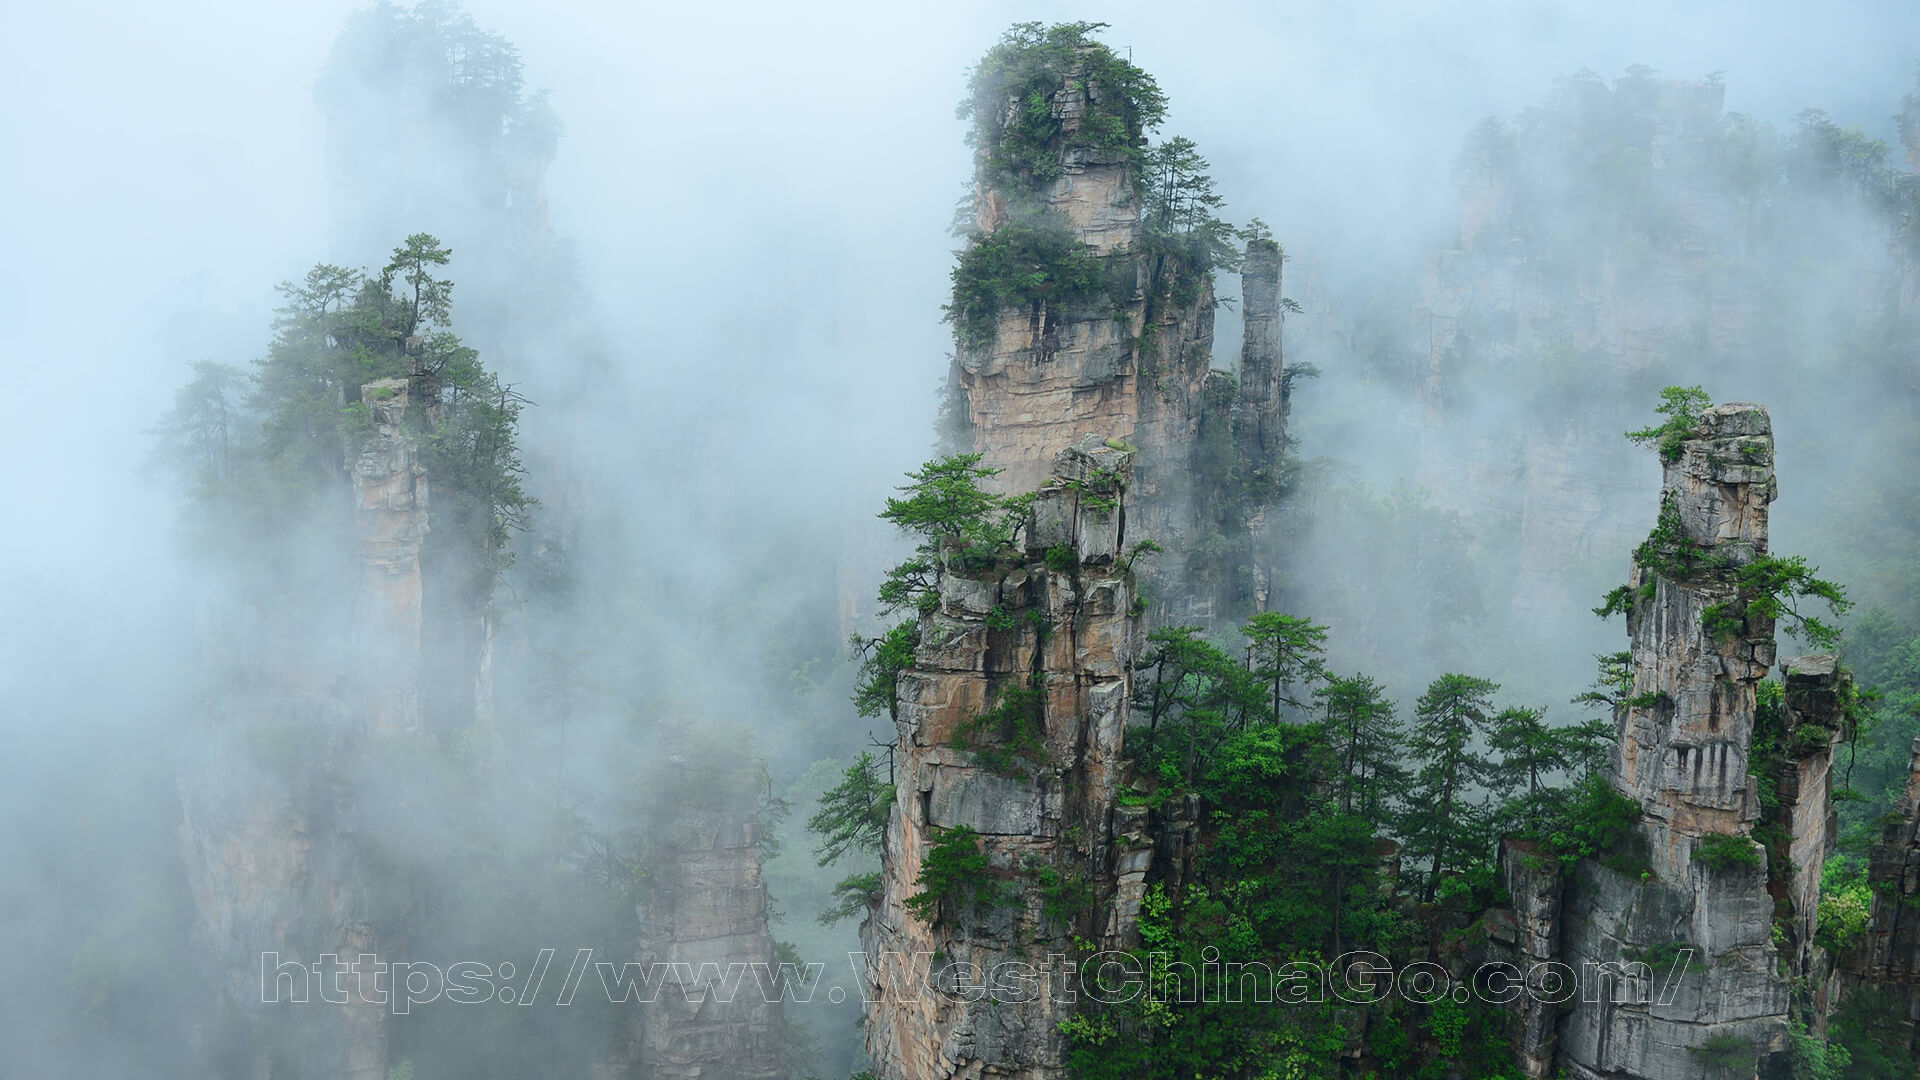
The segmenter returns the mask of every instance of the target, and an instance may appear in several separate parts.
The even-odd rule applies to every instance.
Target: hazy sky
[[[954,109],[967,67],[1012,20],[1088,18],[1112,22],[1106,38],[1156,74],[1174,103],[1167,131],[1192,135],[1213,160],[1233,216],[1262,215],[1298,253],[1328,264],[1365,261],[1423,227],[1448,198],[1444,167],[1465,128],[1486,113],[1509,115],[1542,97],[1554,76],[1587,66],[1611,77],[1636,60],[1676,76],[1725,69],[1729,106],[1780,122],[1807,104],[1885,135],[1920,41],[1920,9],[1883,4],[1542,4],[658,5],[477,0],[473,16],[522,47],[530,87],[548,87],[567,129],[552,176],[553,224],[574,239],[630,374],[662,373],[663,387],[712,371],[742,416],[769,409],[789,431],[832,429],[829,454],[792,456],[800,467],[848,470],[873,486],[923,456],[932,397],[949,344],[938,314],[954,244],[945,231],[969,167]],[[198,2],[10,4],[0,16],[0,162],[0,349],[10,379],[0,406],[0,459],[8,462],[10,528],[0,542],[8,603],[42,608],[53,592],[129,589],[149,567],[167,502],[132,472],[150,425],[194,358],[244,362],[264,345],[274,285],[324,254],[323,132],[311,83],[350,4]]]

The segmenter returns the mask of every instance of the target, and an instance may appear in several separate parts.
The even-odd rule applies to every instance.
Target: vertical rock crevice
[[[939,571],[939,607],[923,615],[915,665],[899,677],[897,796],[887,827],[880,898],[861,931],[869,969],[867,1047],[880,1075],[897,1078],[993,1075],[1026,1078],[1064,1078],[1065,1043],[1057,1027],[1075,1006],[1056,990],[1076,937],[1113,945],[1129,940],[1151,852],[1142,815],[1116,814],[1133,660],[1141,628],[1133,575],[1122,553],[1126,498],[1135,455],[1091,436],[1064,450],[1032,507],[1023,550],[983,569],[950,564]],[[987,863],[981,890],[923,906],[908,903],[928,889],[922,871],[944,838],[970,836]],[[952,992],[952,964],[987,973],[1012,960],[1056,973],[1034,993],[996,994]],[[983,728],[977,718],[1031,690],[1036,708],[998,728]]]
[[[1758,405],[1732,404],[1708,408],[1665,467],[1659,522],[1630,574],[1633,695],[1620,709],[1608,780],[1640,810],[1627,849],[1579,865],[1566,889],[1561,959],[1579,973],[1582,986],[1561,1031],[1563,1063],[1574,1080],[1694,1080],[1750,1069],[1787,1047],[1791,961],[1776,944],[1776,897],[1769,889],[1768,854],[1752,837],[1763,816],[1762,781],[1753,758],[1760,685],[1775,660],[1774,624],[1744,605],[1737,583],[1738,568],[1767,552],[1767,510],[1776,493],[1770,419]],[[1808,860],[1790,891],[1816,888],[1831,814],[1816,753],[1794,764],[1797,787],[1787,807],[1793,849]]]

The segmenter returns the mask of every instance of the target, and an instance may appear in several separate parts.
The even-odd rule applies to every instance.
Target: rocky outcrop
[[[384,731],[410,731],[419,728],[422,619],[421,547],[428,529],[428,488],[426,472],[405,425],[409,404],[409,380],[386,379],[363,386],[362,397],[372,429],[349,466],[356,505],[355,528],[362,579],[355,593],[353,653],[360,699],[374,728]]]
[[[1610,87],[1596,78],[1567,79],[1541,112],[1533,142],[1518,146],[1506,130],[1476,131],[1455,171],[1461,216],[1457,242],[1428,260],[1409,325],[1427,364],[1418,478],[1446,509],[1490,518],[1489,533],[1520,536],[1509,606],[1518,620],[1551,620],[1572,607],[1566,590],[1594,560],[1633,542],[1635,475],[1622,460],[1618,433],[1630,421],[1615,390],[1677,365],[1735,356],[1748,330],[1745,295],[1717,270],[1717,262],[1745,255],[1741,208],[1718,191],[1713,145],[1721,126],[1724,86],[1712,82],[1628,76]],[[1539,191],[1543,175],[1558,183],[1605,185],[1589,163],[1557,157],[1568,146],[1603,147],[1644,164],[1644,170],[1617,180],[1612,190],[1632,189],[1661,223],[1657,242],[1643,242],[1600,216],[1605,191]],[[1567,418],[1566,422],[1511,424],[1509,386],[1531,395],[1534,416]],[[1581,209],[1562,218],[1551,214],[1563,202]]]
[[[367,384],[361,393],[371,427],[345,464],[352,487],[356,573],[347,653],[341,658],[306,636],[270,634],[269,650],[300,642],[298,657],[251,657],[247,667],[295,674],[233,689],[215,702],[193,753],[180,768],[181,841],[196,913],[194,932],[239,1027],[219,1038],[239,1047],[255,1080],[296,1077],[385,1080],[389,1008],[375,966],[395,960],[409,902],[407,875],[380,860],[380,834],[394,808],[368,801],[366,792],[393,789],[374,780],[384,765],[420,737],[421,545],[427,530],[427,479],[408,425],[408,381],[394,378]],[[305,974],[330,963],[358,965],[343,999]],[[277,616],[304,624],[311,608],[297,601]],[[269,954],[285,973],[284,979],[261,968]]]
[[[780,1080],[790,1075],[783,1010],[751,972],[771,972],[777,963],[776,947],[768,928],[769,898],[762,872],[758,814],[740,808],[683,806],[651,859],[648,890],[638,909],[640,930],[636,959],[644,970],[661,963],[673,968],[656,1000],[638,1006],[632,1014],[635,1071],[625,1074],[648,1080]]]
[[[1126,258],[1135,287],[1132,297],[1103,298],[1075,306],[1048,304],[1000,310],[990,341],[957,348],[955,367],[965,397],[975,450],[1003,472],[997,482],[1006,491],[1031,491],[1046,480],[1055,456],[1086,432],[1099,431],[1139,446],[1143,460],[1167,457],[1179,462],[1195,437],[1202,386],[1210,368],[1214,325],[1211,281],[1184,308],[1151,302],[1153,258],[1130,255],[1141,237],[1140,198],[1130,157],[1073,148],[1062,152],[1061,174],[1040,196],[1094,255]],[[1006,200],[986,177],[984,165],[975,185],[976,231],[985,238],[1008,223]],[[1054,108],[1068,134],[1087,104],[1084,80],[1071,79],[1055,96]]]
[[[1831,973],[1831,959],[1815,941],[1822,876],[1826,860],[1835,850],[1839,835],[1838,815],[1833,799],[1833,747],[1847,725],[1847,711],[1854,696],[1851,673],[1832,654],[1782,658],[1780,665],[1784,688],[1781,760],[1775,780],[1776,804],[1771,815],[1786,861],[1777,865],[1773,884],[1777,910],[1785,930],[1786,961],[1794,976],[1806,982],[1813,996],[1806,1019],[1816,1031],[1823,1027],[1831,994],[1827,978]]]
[[[986,567],[944,566],[939,576],[940,606],[922,616],[916,663],[900,676],[895,804],[887,826],[881,896],[861,931],[869,968],[867,1046],[879,1074],[897,1080],[967,1077],[1063,1078],[1065,1042],[1057,1026],[1075,1007],[1055,992],[1075,935],[1113,946],[1129,942],[1154,848],[1144,808],[1116,808],[1139,621],[1133,578],[1123,555],[1134,454],[1089,436],[1063,451],[1033,506],[1023,552]],[[929,913],[906,903],[925,890],[921,870],[943,837],[964,836],[969,828],[988,865],[984,891],[945,898]],[[988,972],[1015,960],[1055,974],[1031,993],[966,993],[951,982],[958,971]],[[992,707],[1005,721],[985,726],[977,720]]]
[[[1774,660],[1773,624],[1749,611],[1734,629],[1710,630],[1704,619],[1711,606],[1739,603],[1736,569],[1767,551],[1767,509],[1775,494],[1769,417],[1758,405],[1734,404],[1708,409],[1665,472],[1655,545],[1671,555],[1659,567],[1634,565],[1628,584],[1637,593],[1629,616],[1635,696],[1621,708],[1608,779],[1641,808],[1630,846],[1606,862],[1582,862],[1567,889],[1561,959],[1582,974],[1585,985],[1562,1029],[1563,1063],[1574,1080],[1703,1080],[1720,1075],[1749,1075],[1761,1057],[1786,1050],[1789,985],[1774,939],[1775,898],[1768,891],[1767,855],[1751,837],[1762,807],[1758,778],[1750,771],[1759,684]],[[1638,963],[1661,969],[1597,985],[1598,972]],[[1815,789],[1798,816],[1827,823]]]
[[[1490,947],[1488,958],[1512,965],[1513,970],[1531,975],[1558,961],[1560,953],[1563,876],[1558,858],[1534,841],[1506,837],[1498,852],[1500,882],[1513,906],[1488,912],[1482,923]],[[1511,1022],[1509,1032],[1516,1062],[1525,1076],[1534,1080],[1554,1076],[1560,1008],[1536,978],[1510,1005]]]
[[[1282,251],[1277,243],[1269,239],[1256,239],[1248,242],[1241,271],[1243,339],[1237,386],[1235,429],[1242,456],[1245,460],[1278,463],[1284,450],[1290,397],[1282,349]]]
[[[1270,239],[1252,241],[1245,270],[1246,336],[1237,394],[1231,377],[1212,369],[1215,297],[1212,273],[1176,286],[1173,276],[1194,271],[1143,245],[1143,198],[1132,154],[1072,146],[1073,134],[1102,89],[1075,68],[1051,102],[1061,127],[1058,176],[1020,205],[1042,207],[1106,265],[1108,279],[1132,284],[1092,299],[1007,306],[998,312],[989,338],[957,343],[952,380],[964,406],[969,447],[1002,472],[994,482],[1002,492],[1028,492],[1044,482],[1057,455],[1090,431],[1121,440],[1136,450],[1130,530],[1177,553],[1209,546],[1222,498],[1238,503],[1243,493],[1206,490],[1240,482],[1259,465],[1277,472],[1289,408],[1280,346],[1280,247]],[[1232,572],[1203,583],[1171,557],[1153,569],[1156,619],[1212,625],[1244,613],[1251,603]],[[983,146],[973,192],[974,236],[983,240],[1019,218],[1013,200],[996,186]],[[1204,463],[1199,452],[1209,424],[1226,434],[1224,452]],[[1246,528],[1237,522],[1230,541],[1244,548]]]

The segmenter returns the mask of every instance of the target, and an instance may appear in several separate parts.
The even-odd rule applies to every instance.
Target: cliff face
[[[239,1050],[255,1080],[289,1077],[385,1080],[389,1006],[377,998],[373,964],[395,960],[408,902],[406,877],[378,864],[379,821],[387,808],[368,804],[363,787],[393,749],[417,739],[420,730],[421,544],[427,528],[428,481],[406,421],[410,405],[406,380],[384,380],[366,385],[361,393],[373,428],[346,467],[353,489],[357,579],[353,592],[349,650],[338,666],[321,643],[303,638],[299,656],[263,658],[263,669],[300,672],[298,678],[273,678],[218,700],[197,754],[180,770],[181,841],[196,911],[194,932],[241,1027],[217,1037]],[[364,966],[364,983],[348,976],[345,1001],[329,1000],[303,974],[276,988],[276,1003],[263,1003],[262,955],[313,970],[325,955]],[[277,614],[301,622],[300,611]]]
[[[940,607],[922,617],[916,664],[900,677],[895,803],[887,828],[881,897],[862,930],[869,980],[867,1047],[881,1075],[894,1078],[978,1077],[1064,1078],[1064,1040],[1056,1025],[1074,1010],[1045,980],[1029,993],[956,993],[949,964],[987,973],[1012,960],[1059,973],[1076,935],[1111,946],[1128,942],[1152,852],[1139,815],[1114,811],[1139,623],[1133,577],[1122,556],[1134,455],[1089,437],[1062,451],[1033,508],[1023,557],[981,571],[944,567],[939,578]],[[960,896],[943,899],[930,919],[906,903],[923,892],[922,869],[947,830],[973,829],[994,899]],[[1033,692],[1033,708],[1009,725],[981,730],[974,718],[1023,690]],[[1064,903],[1047,904],[1048,880]]]
[[[1146,459],[1168,456],[1191,446],[1198,420],[1197,405],[1212,353],[1214,300],[1210,281],[1188,306],[1156,305],[1149,301],[1153,259],[1132,255],[1141,237],[1141,204],[1134,167],[1127,155],[1071,147],[1061,152],[1060,174],[1038,197],[1093,255],[1124,258],[1130,264],[1116,275],[1134,280],[1134,294],[1115,303],[1105,299],[1074,306],[1048,304],[1000,310],[990,341],[958,348],[955,362],[976,450],[1004,472],[996,481],[1005,491],[1031,491],[1046,480],[1055,457],[1081,435],[1097,430],[1134,443]],[[975,229],[989,237],[1010,222],[1008,201],[981,170],[974,187]],[[1053,109],[1070,135],[1087,107],[1085,79],[1071,79],[1054,97]]]
[[[778,963],[775,944],[768,930],[769,898],[762,874],[758,817],[750,810],[686,806],[677,816],[653,862],[647,899],[639,905],[640,931],[635,958],[646,969],[655,964],[679,965],[656,1000],[632,1013],[633,1075],[648,1080],[780,1080],[790,1074],[781,1003],[769,1000],[751,976],[731,990],[712,973],[770,970]]]
[[[1461,192],[1459,240],[1429,259],[1411,322],[1427,363],[1421,483],[1452,510],[1495,514],[1520,540],[1510,606],[1516,618],[1550,618],[1570,607],[1567,585],[1582,567],[1633,541],[1633,472],[1621,465],[1614,387],[1655,380],[1677,360],[1732,356],[1748,335],[1747,292],[1713,266],[1744,253],[1736,201],[1720,193],[1713,145],[1720,131],[1724,88],[1714,83],[1629,76],[1610,88],[1597,80],[1569,80],[1536,124],[1555,128],[1521,151],[1491,135],[1472,139],[1455,176]],[[1473,404],[1491,381],[1517,377],[1548,407],[1532,411],[1579,419],[1549,426],[1490,425]],[[1645,240],[1633,230],[1646,222],[1658,235]],[[1479,435],[1488,428],[1512,432],[1501,440]],[[1564,168],[1574,179],[1538,175]],[[1575,201],[1580,209],[1558,209],[1555,200]]]
[[[1246,339],[1238,382],[1213,370],[1215,292],[1210,271],[1185,291],[1168,284],[1176,271],[1171,257],[1146,251],[1141,178],[1129,154],[1070,146],[1059,152],[1059,174],[1031,200],[1068,229],[1089,254],[1105,261],[1110,281],[1131,283],[1095,300],[1008,306],[997,313],[990,338],[957,345],[953,381],[964,398],[971,448],[1003,472],[993,483],[1002,492],[1028,492],[1046,481],[1056,456],[1090,431],[1123,441],[1136,450],[1131,527],[1137,537],[1156,540],[1173,552],[1192,551],[1213,531],[1206,519],[1219,486],[1262,465],[1277,469],[1285,437],[1287,394],[1280,345],[1280,246],[1267,239],[1252,242],[1245,269]],[[1170,557],[1154,570],[1155,619],[1211,625],[1253,605],[1244,588],[1223,573],[1211,584],[1199,582]],[[1013,201],[994,185],[983,149],[973,193],[975,236],[987,239],[1017,219]],[[1054,95],[1051,107],[1067,143],[1101,89],[1076,70]],[[1227,433],[1226,446],[1243,454],[1240,461],[1225,456],[1207,476],[1198,475],[1196,455],[1209,425]],[[1232,527],[1231,541],[1244,543],[1244,527]]]
[[[1583,994],[1565,1020],[1560,1042],[1569,1075],[1582,1080],[1630,1077],[1654,1080],[1704,1080],[1730,1068],[1750,1071],[1757,1057],[1785,1051],[1792,963],[1775,945],[1776,897],[1769,892],[1766,855],[1751,837],[1762,816],[1761,779],[1752,772],[1758,685],[1775,659],[1772,621],[1749,612],[1736,632],[1716,634],[1703,621],[1709,606],[1737,602],[1736,569],[1767,551],[1767,508],[1775,494],[1769,417],[1758,406],[1735,404],[1709,409],[1665,473],[1658,539],[1667,552],[1694,551],[1659,568],[1635,565],[1628,586],[1640,592],[1629,616],[1635,696],[1620,710],[1609,779],[1641,809],[1629,847],[1645,861],[1637,877],[1616,859],[1608,866],[1584,861],[1569,884],[1563,910],[1562,960],[1593,982],[1597,965],[1648,962],[1653,975]],[[1831,813],[1821,759],[1830,733],[1809,755],[1788,805],[1788,847],[1802,863],[1798,880],[1781,886],[1811,919],[1811,898],[1828,845]],[[1694,951],[1683,971],[1672,960],[1675,947]]]

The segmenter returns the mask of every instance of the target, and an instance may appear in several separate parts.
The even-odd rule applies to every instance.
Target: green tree
[[[1490,733],[1493,694],[1499,689],[1496,683],[1460,674],[1445,674],[1434,680],[1417,702],[1415,720],[1406,745],[1416,769],[1402,804],[1401,823],[1407,857],[1429,860],[1430,870],[1421,892],[1423,902],[1433,901],[1443,872],[1461,867],[1485,854],[1476,808],[1465,802],[1466,793],[1493,778],[1493,765],[1477,748],[1476,741]]]
[[[872,717],[884,714],[891,720],[898,720],[898,676],[914,664],[920,633],[918,620],[910,619],[897,623],[878,638],[864,638],[856,632],[849,640],[850,648],[859,661],[853,698],[858,716]]]
[[[817,864],[824,867],[851,853],[879,854],[882,846],[888,815],[896,795],[894,785],[880,777],[878,759],[870,752],[863,751],[843,773],[841,782],[822,794],[817,812],[808,820],[807,827],[818,839],[816,850]]]
[[[1511,706],[1501,710],[1490,719],[1487,741],[1488,747],[1496,757],[1489,776],[1498,792],[1531,795],[1541,790],[1547,777],[1572,767],[1571,746],[1560,732],[1545,722],[1545,710],[1521,706]]]
[[[244,438],[246,374],[239,369],[209,361],[194,362],[192,379],[176,392],[173,406],[154,430],[156,460],[186,482],[197,499],[210,500],[229,487],[234,478],[237,444]]]
[[[1321,707],[1328,740],[1340,760],[1334,780],[1342,813],[1356,813],[1376,827],[1384,822],[1388,798],[1405,784],[1407,776],[1400,762],[1404,749],[1404,735],[1397,720],[1394,703],[1386,699],[1384,690],[1373,678],[1357,674],[1350,677],[1333,679],[1314,693]]]
[[[1216,267],[1232,267],[1238,265],[1237,232],[1216,215],[1225,201],[1215,190],[1207,162],[1191,139],[1175,136],[1151,148],[1145,155],[1141,185],[1144,198],[1143,231],[1148,250],[1160,255],[1184,260],[1189,270],[1196,275]]]
[[[1713,403],[1702,387],[1667,386],[1661,392],[1661,403],[1654,411],[1667,419],[1650,427],[1625,433],[1627,438],[1636,443],[1655,447],[1665,462],[1678,461],[1685,440],[1695,436],[1700,415]]]
[[[966,568],[991,564],[1019,535],[1032,502],[1032,495],[1004,496],[986,490],[980,483],[1002,470],[980,467],[981,453],[952,455],[932,461],[907,474],[912,482],[899,488],[904,497],[889,497],[880,517],[920,540],[915,555],[890,569],[878,595],[883,609],[890,612],[908,606],[928,611],[937,600],[934,590],[940,565],[955,562]]]
[[[1277,719],[1283,715],[1283,708],[1297,712],[1306,706],[1298,691],[1310,691],[1312,686],[1327,677],[1320,657],[1324,654],[1327,628],[1307,618],[1275,612],[1263,612],[1253,616],[1240,630],[1248,640],[1249,661],[1258,676],[1270,687],[1272,712]]]

